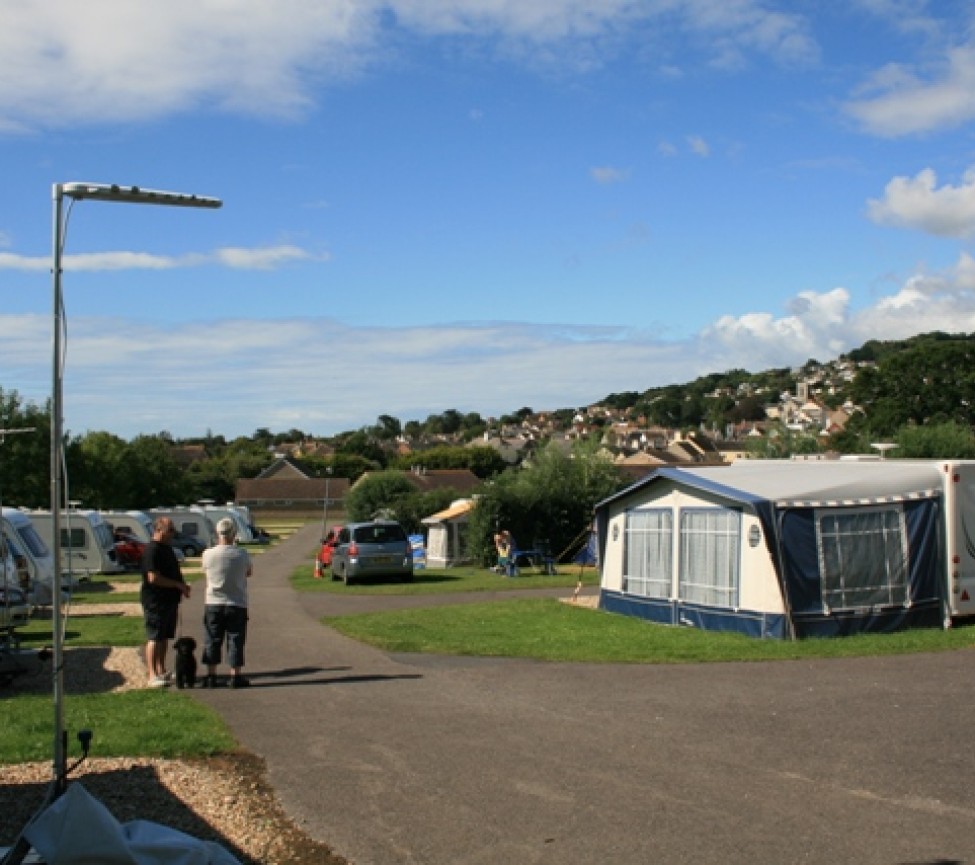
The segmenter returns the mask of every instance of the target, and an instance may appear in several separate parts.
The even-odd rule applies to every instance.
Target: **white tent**
[[[428,532],[426,556],[428,568],[444,568],[470,561],[467,539],[468,516],[475,503],[472,499],[461,499],[455,501],[446,509],[423,519],[422,523],[428,527]]]

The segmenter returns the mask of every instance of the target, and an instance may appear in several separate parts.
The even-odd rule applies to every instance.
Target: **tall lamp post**
[[[60,519],[63,462],[62,401],[63,380],[61,335],[63,314],[62,279],[62,261],[64,229],[63,202],[66,198],[78,201],[87,199],[132,204],[145,204],[214,209],[222,206],[222,200],[188,193],[169,192],[97,183],[72,182],[53,185],[53,370],[50,462],[53,551],[55,570],[52,610],[52,643],[54,721],[53,796],[57,797],[65,791],[67,780],[66,754],[67,744],[64,726],[63,687],[63,648],[60,558],[61,546]]]
[[[323,538],[323,541],[327,533],[327,521],[328,507],[330,495],[330,481],[333,470],[331,466],[325,468],[326,476],[326,480],[323,504],[322,540]]]

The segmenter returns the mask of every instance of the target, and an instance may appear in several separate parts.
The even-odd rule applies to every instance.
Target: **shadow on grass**
[[[104,805],[117,821],[123,824],[135,820],[147,820],[177,830],[197,839],[218,843],[245,865],[257,865],[269,861],[287,862],[296,865],[347,865],[346,860],[333,854],[329,848],[303,834],[283,812],[265,778],[266,767],[261,759],[247,752],[183,761],[232,777],[235,788],[249,792],[241,803],[240,822],[243,827],[261,822],[273,827],[265,834],[264,849],[247,851],[239,847],[205,817],[195,812],[168,789],[155,767],[148,765],[133,765],[127,768],[101,770],[95,765],[84,764],[70,783],[81,783],[87,791]],[[0,847],[13,844],[17,834],[42,806],[48,787],[46,783],[0,784],[0,811],[5,817],[0,823]]]
[[[63,658],[63,676],[64,694],[71,695],[110,692],[119,688],[127,682],[122,673],[107,669],[105,665],[111,651],[110,647],[65,648]],[[16,677],[6,691],[12,695],[49,693],[52,689],[52,670],[50,657],[43,660],[36,658],[25,660],[25,673]]]

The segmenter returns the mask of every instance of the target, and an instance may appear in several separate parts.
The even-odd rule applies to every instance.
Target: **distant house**
[[[172,446],[171,450],[171,454],[175,462],[182,468],[186,468],[207,458],[207,453],[204,444],[182,444]]]
[[[328,499],[327,506],[341,508],[350,485],[346,477],[312,477],[298,465],[288,458],[280,458],[254,479],[238,479],[236,489],[236,502],[259,511],[273,510],[288,511],[322,511],[326,504],[326,491]]]
[[[448,489],[465,496],[469,495],[483,483],[481,479],[468,469],[427,469],[418,467],[411,470],[399,472],[420,492],[427,492]],[[366,478],[375,476],[378,472],[366,472],[351,486],[356,487],[363,482]]]

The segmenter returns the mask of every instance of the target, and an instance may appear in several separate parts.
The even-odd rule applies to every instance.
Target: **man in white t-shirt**
[[[212,688],[217,685],[216,670],[221,661],[224,641],[227,647],[227,660],[232,672],[227,685],[232,688],[248,687],[251,682],[242,675],[248,615],[247,579],[252,575],[252,564],[248,551],[236,545],[236,530],[232,519],[224,518],[216,524],[218,544],[204,551],[201,562],[206,581],[204,624],[206,636],[202,660],[208,667],[208,674],[203,681],[203,686]]]

